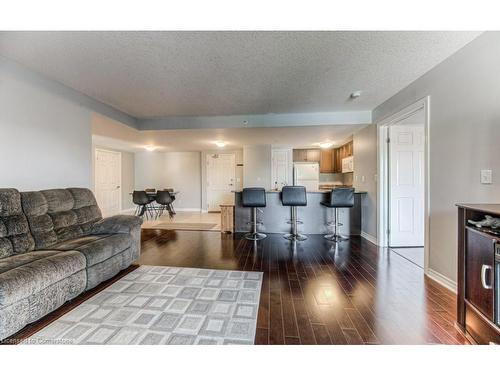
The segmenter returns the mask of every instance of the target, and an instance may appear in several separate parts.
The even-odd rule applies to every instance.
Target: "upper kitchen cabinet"
[[[293,161],[296,162],[320,162],[320,150],[318,149],[294,149],[293,152]]]
[[[343,159],[348,157],[353,156],[353,141],[351,141],[333,150],[333,172],[336,173],[342,173],[342,161]]]
[[[318,149],[308,149],[307,152],[307,161],[310,162],[320,162],[320,150]]]
[[[307,162],[307,149],[294,149],[293,152],[293,162]]]
[[[334,171],[334,150],[332,149],[328,149],[324,150],[321,150],[320,155],[320,173],[333,173]]]

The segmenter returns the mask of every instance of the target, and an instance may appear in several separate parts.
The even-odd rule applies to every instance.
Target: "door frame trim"
[[[123,207],[122,206],[122,178],[123,180],[122,171],[122,153],[119,151],[110,150],[103,148],[99,147],[95,147],[94,154],[94,191],[97,196],[97,177],[96,179],[97,173],[96,174],[97,164],[97,153],[98,151],[110,153],[114,154],[118,154],[119,158],[119,187],[120,185],[119,192],[119,209],[118,213],[119,215],[122,211]]]
[[[389,133],[389,126],[407,117],[420,110],[424,110],[424,134],[425,138],[424,157],[424,164],[425,168],[424,179],[424,273],[427,274],[429,269],[429,263],[430,247],[429,243],[430,233],[430,157],[429,153],[430,149],[430,96],[426,96],[412,104],[384,118],[377,123],[377,186],[378,190],[377,219],[378,246],[388,247],[389,241],[388,230],[389,224],[389,149],[387,141]]]

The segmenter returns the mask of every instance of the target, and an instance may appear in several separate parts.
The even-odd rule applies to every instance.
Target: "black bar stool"
[[[244,188],[242,192],[242,203],[243,207],[248,207],[252,208],[252,232],[245,234],[245,238],[249,240],[259,240],[263,239],[267,237],[265,234],[257,232],[257,207],[266,207],[266,193],[264,188]]]
[[[283,206],[291,206],[291,218],[292,232],[283,237],[287,239],[293,241],[302,241],[307,239],[306,235],[299,234],[297,230],[297,224],[302,222],[297,221],[297,206],[307,206],[307,199],[306,188],[303,186],[283,186],[281,194],[281,198]]]
[[[338,228],[344,224],[339,222],[338,208],[350,208],[354,206],[354,188],[336,188],[331,191],[330,195],[330,199],[327,201],[321,202],[321,205],[331,208],[334,208],[334,221],[328,223],[328,225],[334,227],[334,233],[332,234],[325,235],[324,238],[334,241],[340,241],[348,239],[338,234]]]

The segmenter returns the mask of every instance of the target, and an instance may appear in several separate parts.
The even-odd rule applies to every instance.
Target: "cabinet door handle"
[[[483,264],[481,270],[481,282],[484,289],[492,289],[493,287],[492,285],[488,285],[486,281],[486,275],[487,271],[491,271],[492,270],[492,266],[486,265]]]

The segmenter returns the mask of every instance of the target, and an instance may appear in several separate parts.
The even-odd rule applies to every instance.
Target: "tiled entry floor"
[[[150,229],[169,229],[167,225],[176,224],[176,228],[182,228],[182,224],[186,224],[186,230],[192,230],[197,224],[200,226],[199,230],[206,230],[207,224],[213,224],[209,230],[220,231],[220,226],[221,218],[220,213],[182,212],[177,212],[171,219],[168,214],[161,215],[161,217],[155,220],[144,220],[142,227]]]

